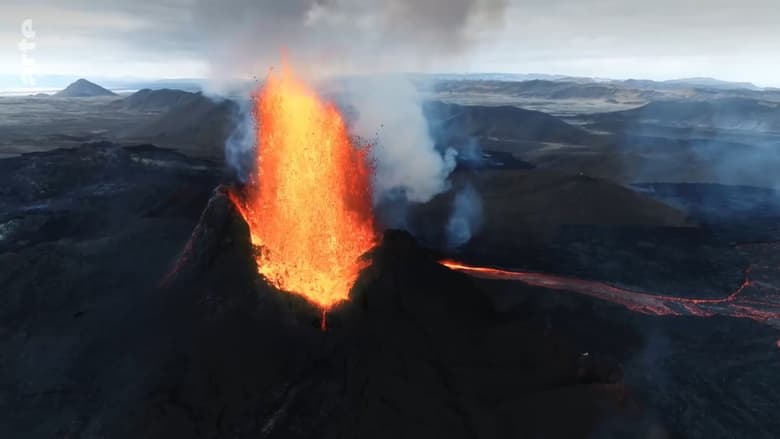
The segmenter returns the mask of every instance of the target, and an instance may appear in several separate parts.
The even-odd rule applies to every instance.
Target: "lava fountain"
[[[254,112],[257,125],[257,145],[255,157],[255,173],[245,191],[231,194],[231,198],[249,226],[252,243],[257,248],[256,261],[259,273],[280,290],[300,295],[323,311],[323,327],[325,312],[346,299],[359,273],[368,264],[360,257],[377,242],[371,198],[371,168],[368,145],[357,145],[351,141],[345,122],[335,106],[323,100],[295,74],[289,66],[285,65],[278,71],[272,71],[256,96]]]

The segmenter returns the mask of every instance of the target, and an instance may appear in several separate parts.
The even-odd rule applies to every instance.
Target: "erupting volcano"
[[[345,122],[335,106],[324,101],[296,75],[287,64],[281,70],[272,72],[255,98],[255,115],[257,126],[257,144],[255,158],[255,174],[243,194],[232,194],[233,201],[249,226],[253,245],[257,248],[256,260],[259,273],[280,290],[298,294],[325,311],[347,298],[355,279],[365,264],[360,257],[375,244],[376,239],[371,200],[371,168],[367,145],[357,145],[350,140]]]

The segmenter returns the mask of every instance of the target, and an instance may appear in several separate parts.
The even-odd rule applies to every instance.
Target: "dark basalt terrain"
[[[353,289],[350,301],[327,313],[327,332],[320,331],[320,313],[300,299],[271,289],[256,276],[246,227],[225,196],[218,193],[210,202],[166,291],[166,320],[171,326],[171,352],[155,382],[160,397],[143,402],[149,409],[142,422],[149,437],[192,435],[245,437],[519,437],[543,434],[558,437],[589,435],[607,416],[639,418],[636,407],[620,383],[622,372],[618,364],[606,358],[574,351],[558,333],[523,320],[504,320],[487,297],[466,277],[443,268],[405,232],[387,231],[380,245],[368,256],[372,261]],[[562,416],[569,420],[564,425],[555,421]]]
[[[0,285],[0,437],[479,437],[635,437],[639,434],[721,437],[726,432],[753,437],[770,437],[777,429],[775,389],[780,386],[775,367],[780,359],[776,328],[748,320],[720,317],[649,317],[606,302],[511,282],[472,279],[436,264],[441,253],[423,248],[406,232],[389,231],[369,257],[373,263],[360,277],[349,301],[327,314],[327,332],[320,331],[320,312],[292,295],[273,290],[256,274],[246,226],[217,185],[230,179],[215,164],[149,145],[126,147],[103,143],[0,160]],[[625,270],[634,274],[621,280],[634,286],[673,292],[677,284],[663,273],[694,283],[686,260],[666,264],[658,254],[698,252],[702,265],[727,266],[721,248],[699,244],[702,228],[654,229],[658,251],[636,244],[637,234],[614,232],[602,255],[621,250],[620,263],[610,266],[593,251],[601,234],[567,232],[567,226],[554,236],[564,255],[548,250],[546,270],[571,273],[572,267],[604,280],[620,279]],[[734,224],[750,225],[750,217],[732,218],[730,240],[737,236]],[[630,266],[632,260],[651,266],[655,256],[662,272]],[[704,286],[722,281],[696,271]],[[758,262],[769,265],[780,262],[769,253]],[[684,187],[673,195],[694,202]],[[736,196],[712,186],[709,193]],[[726,275],[720,288],[733,287]],[[672,189],[655,190],[668,198]]]
[[[570,346],[565,335],[530,320],[502,318],[491,299],[465,276],[442,267],[405,232],[386,232],[382,244],[369,255],[373,262],[357,282],[350,301],[327,314],[328,332],[320,331],[320,313],[296,297],[271,289],[256,274],[246,226],[221,191],[206,200],[219,175],[209,163],[190,159],[173,152],[149,146],[123,148],[108,144],[94,144],[75,149],[32,154],[0,162],[14,174],[4,173],[2,256],[2,371],[0,381],[3,437],[370,437],[502,437],[543,433],[561,437],[586,435],[613,416],[643,422],[635,402],[621,384],[621,365],[594,352],[585,356]]]
[[[234,179],[223,163],[225,139],[236,122],[238,104],[178,90],[142,90],[130,96],[64,97],[5,97],[0,100],[0,438],[275,437],[777,437],[780,350],[780,195],[776,189],[780,161],[777,113],[778,92],[702,79],[665,83],[629,80],[604,83],[561,78],[553,81],[449,80],[434,88],[425,107],[436,147],[458,149],[457,168],[450,176],[451,190],[424,204],[407,206],[401,225],[412,233],[387,230],[347,303],[327,313],[327,332],[320,331],[321,314],[297,297],[271,289],[256,273],[246,228],[223,194]],[[435,263],[445,256],[476,264],[545,273],[567,279],[572,290],[534,287],[519,281],[474,279]],[[584,294],[571,280],[633,294],[719,300],[748,285],[737,301],[700,307],[689,301],[675,301],[672,315],[645,315],[617,297]],[[451,245],[445,228],[459,194],[471,186],[482,207],[467,244]]]
[[[0,161],[0,348],[0,437],[104,437],[104,424],[121,422],[135,410],[134,401],[145,392],[144,380],[149,371],[148,340],[158,336],[152,329],[157,286],[192,230],[219,175],[211,163],[188,159],[176,152],[150,147],[119,148],[109,144],[95,144],[72,149],[25,155]]]

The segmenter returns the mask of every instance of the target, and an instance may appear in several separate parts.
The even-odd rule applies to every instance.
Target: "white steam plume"
[[[376,79],[354,82],[347,88],[346,103],[356,111],[352,134],[377,140],[373,153],[377,168],[375,179],[378,200],[388,193],[400,191],[408,201],[423,202],[449,188],[447,178],[454,166],[454,151],[439,152],[434,147],[415,87],[400,76],[383,74],[441,67],[454,60],[465,57],[486,33],[500,27],[507,0],[229,0],[221,2],[196,0],[192,21],[211,62],[213,89],[223,88],[237,77],[264,77],[269,67],[278,65],[282,49],[295,68],[311,79],[324,79],[341,76],[373,74]],[[247,118],[243,116],[243,122],[228,144],[228,160],[240,158],[250,137],[247,133]]]
[[[470,241],[474,233],[478,231],[482,224],[482,205],[480,196],[474,188],[469,184],[464,187],[455,195],[452,212],[446,227],[447,246],[450,248],[456,248]]]
[[[443,155],[435,149],[416,89],[408,80],[399,76],[386,77],[353,81],[349,86],[345,97],[348,103],[357,113],[352,128],[353,132],[360,137],[374,139],[372,154],[376,164],[375,188],[377,200],[401,190],[409,202],[427,202],[435,195],[449,189],[446,179],[455,166],[454,150],[449,150]]]

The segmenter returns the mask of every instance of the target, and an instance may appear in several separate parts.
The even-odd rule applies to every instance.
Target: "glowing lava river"
[[[471,265],[451,260],[441,260],[441,264],[451,269],[479,278],[498,280],[518,281],[531,286],[574,293],[587,296],[621,305],[632,311],[651,315],[668,316],[692,316],[707,317],[718,315],[751,319],[780,329],[780,289],[764,280],[779,269],[766,265],[752,265],[745,269],[743,282],[729,294],[719,298],[697,298],[693,295],[664,295],[641,292],[608,284],[603,282],[535,272],[511,270],[489,267]]]

